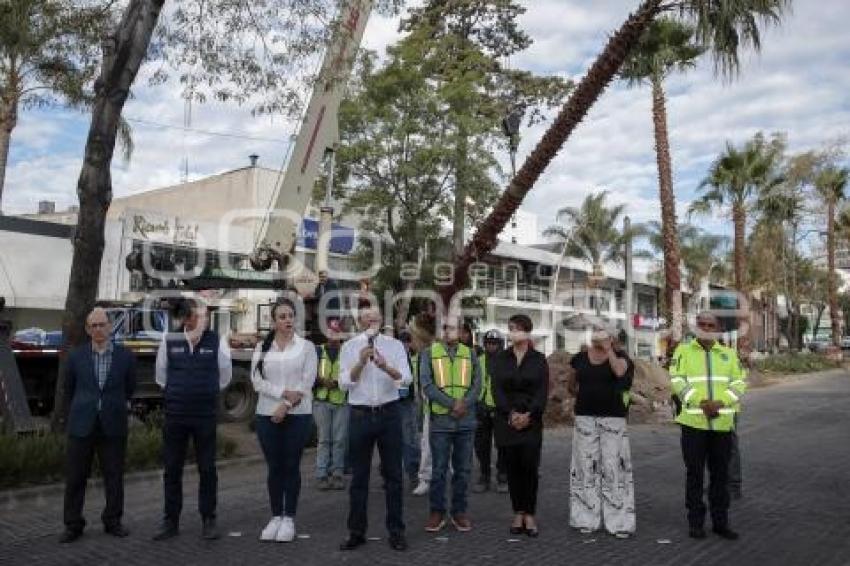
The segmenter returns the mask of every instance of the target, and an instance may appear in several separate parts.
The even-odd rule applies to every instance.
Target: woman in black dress
[[[510,495],[515,515],[510,530],[512,534],[525,534],[535,538],[539,533],[535,517],[538,485],[538,472],[542,445],[543,425],[542,419],[547,399],[549,374],[547,360],[542,353],[534,349],[531,339],[532,322],[527,315],[519,314],[509,318],[509,329],[511,346],[496,356],[491,370],[492,388],[496,409],[494,427],[496,446],[504,450]]]

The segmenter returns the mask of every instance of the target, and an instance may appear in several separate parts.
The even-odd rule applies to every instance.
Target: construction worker
[[[452,468],[451,522],[459,532],[469,532],[473,527],[467,513],[467,488],[471,469],[476,423],[476,404],[480,394],[481,382],[479,367],[474,351],[460,341],[460,317],[449,315],[443,326],[443,340],[432,344],[430,348],[420,353],[419,367],[421,386],[430,403],[430,442],[433,465],[430,492],[430,514],[425,527],[426,532],[437,533],[446,525],[446,484],[450,461]]]
[[[490,490],[491,484],[491,460],[494,430],[495,404],[492,393],[491,377],[488,371],[488,359],[500,352],[504,349],[504,340],[501,334],[496,330],[490,330],[484,334],[484,352],[479,358],[480,368],[482,379],[482,387],[477,410],[478,419],[475,438],[475,452],[479,463],[480,475],[478,483],[474,486],[473,491],[479,494]],[[497,492],[504,493],[508,492],[506,467],[502,449],[497,449]]]
[[[690,537],[700,539],[706,536],[704,527],[706,508],[703,499],[705,466],[708,466],[710,479],[709,502],[713,531],[724,539],[735,540],[739,535],[730,528],[728,513],[729,504],[728,475],[734,419],[746,388],[745,373],[735,351],[718,343],[719,325],[717,317],[709,312],[702,312],[696,318],[696,338],[679,345],[674,352],[670,368],[672,393],[679,398],[682,406],[676,420],[682,426],[681,446],[687,471],[686,492]]]
[[[346,392],[339,388],[339,374],[340,364],[339,353],[341,345],[341,327],[339,319],[329,319],[328,324],[328,343],[317,347],[317,354],[319,362],[313,408],[313,413],[317,428],[316,476],[318,490],[342,490],[346,486],[343,478],[345,453],[348,437],[348,422],[349,418]]]

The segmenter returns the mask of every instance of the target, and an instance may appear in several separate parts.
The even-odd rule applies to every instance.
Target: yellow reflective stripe
[[[695,383],[711,381],[724,382],[729,382],[730,378],[722,376],[711,376],[710,378],[707,376],[690,376],[686,378],[688,382],[695,382]]]
[[[446,374],[447,370],[446,365],[447,358],[440,358],[436,360],[436,367],[438,375],[437,376],[437,384],[440,389],[446,388],[447,384],[447,379]]]

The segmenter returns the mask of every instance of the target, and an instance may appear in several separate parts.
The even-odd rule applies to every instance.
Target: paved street
[[[476,526],[472,533],[461,535],[449,529],[438,538],[422,531],[427,509],[426,499],[407,497],[405,511],[411,548],[405,555],[393,552],[386,546],[380,484],[373,473],[370,536],[381,538],[350,554],[336,550],[345,533],[347,493],[315,491],[312,479],[312,451],[304,460],[304,483],[298,519],[299,532],[310,536],[289,545],[258,543],[257,534],[268,518],[263,464],[228,467],[220,473],[219,512],[221,531],[231,535],[210,544],[199,539],[200,524],[195,511],[195,476],[188,475],[181,537],[160,544],[150,541],[161,512],[162,489],[159,481],[135,482],[127,487],[125,523],[133,533],[128,539],[116,540],[102,534],[98,525],[102,494],[92,489],[86,509],[90,527],[82,540],[68,547],[56,543],[61,530],[61,496],[53,495],[24,499],[0,495],[0,564],[70,565],[75,564],[162,564],[317,564],[518,564],[753,565],[850,565],[850,375],[837,374],[756,390],[749,395],[741,429],[745,496],[732,510],[733,526],[743,534],[740,541],[728,543],[711,536],[703,541],[688,540],[683,500],[684,474],[677,427],[633,426],[631,432],[637,499],[638,535],[624,542],[603,534],[581,535],[568,528],[568,477],[571,430],[550,431],[546,438],[540,497],[541,538],[511,541],[506,531],[512,514],[506,494],[471,495],[471,512]]]

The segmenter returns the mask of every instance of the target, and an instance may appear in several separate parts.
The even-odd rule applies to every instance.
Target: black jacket
[[[98,413],[98,399],[101,399],[100,419],[104,434],[108,436],[122,436],[127,434],[127,402],[131,399],[136,386],[134,358],[131,352],[122,346],[115,344],[113,348],[110,373],[101,392],[96,376],[91,344],[87,343],[69,352],[65,385],[66,400],[69,404],[67,430],[69,436],[84,437],[92,433]]]
[[[512,347],[488,358],[488,370],[491,376],[492,388],[496,409],[496,416],[494,426],[496,445],[503,446],[527,443],[538,443],[542,442],[543,416],[548,396],[549,369],[545,354],[529,348],[518,367]],[[510,412],[531,413],[531,425],[522,431],[517,431],[508,424]]]

